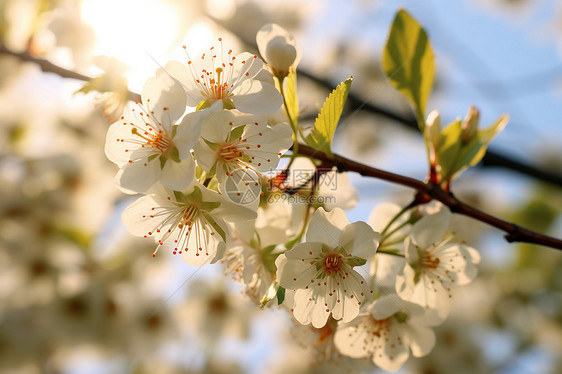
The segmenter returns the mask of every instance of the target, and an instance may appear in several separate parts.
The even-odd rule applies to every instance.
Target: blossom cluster
[[[247,52],[236,54],[223,46],[222,39],[202,55],[192,59],[186,46],[186,62],[168,62],[144,85],[141,102],[132,105],[108,130],[105,149],[107,157],[119,167],[115,180],[122,192],[143,195],[123,212],[122,220],[132,234],[154,240],[155,252],[163,248],[180,255],[187,264],[197,266],[223,261],[234,279],[245,284],[247,295],[263,307],[276,301],[288,310],[299,325],[310,325],[311,333],[323,335],[316,344],[334,347],[338,357],[371,358],[374,364],[386,370],[397,370],[412,355],[418,357],[429,353],[436,341],[432,328],[447,318],[454,287],[468,283],[475,277],[478,252],[458,239],[450,226],[451,214],[446,208],[435,204],[404,209],[386,205],[375,209],[368,222],[349,222],[344,210],[357,204],[357,196],[345,175],[319,168],[319,164],[298,154],[296,147],[287,156],[289,163],[277,172],[280,158],[300,140],[301,130],[289,113],[283,88],[289,75],[294,74],[301,55],[295,39],[279,26],[270,24],[258,31],[257,41],[262,59]],[[307,163],[311,174],[297,185],[289,182],[299,163]],[[323,190],[321,180],[339,180],[336,192]],[[320,198],[331,193],[338,195],[336,199]]]

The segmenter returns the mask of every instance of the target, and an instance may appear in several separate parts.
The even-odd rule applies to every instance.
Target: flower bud
[[[280,72],[288,72],[289,69],[293,64],[296,58],[297,54],[296,48],[293,45],[285,43],[281,38],[277,37],[268,44],[265,55],[266,60],[275,71]]]
[[[279,78],[286,77],[291,67],[297,65],[300,60],[300,50],[297,46],[294,37],[290,35],[287,31],[278,25],[274,24],[265,24],[258,32],[256,36],[257,45],[261,55],[271,67],[273,74]]]
[[[461,125],[462,131],[461,140],[463,144],[470,142],[477,134],[479,118],[479,112],[477,108],[473,105],[471,105],[466,116]]]
[[[438,111],[434,110],[428,115],[424,131],[424,135],[426,139],[430,142],[434,149],[438,146],[441,135],[440,119],[440,115]]]

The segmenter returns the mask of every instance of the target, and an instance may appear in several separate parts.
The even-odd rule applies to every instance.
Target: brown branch
[[[446,192],[438,185],[425,183],[416,179],[389,172],[365,165],[335,154],[332,159],[323,153],[303,144],[299,144],[299,154],[313,157],[321,161],[326,165],[336,166],[339,171],[357,172],[361,175],[383,180],[408,187],[416,190],[427,197],[437,200],[448,206],[452,212],[468,216],[497,228],[506,232],[505,238],[509,242],[524,242],[537,244],[557,249],[562,250],[562,240],[547,236],[503,220],[483,212],[460,201],[453,194]],[[0,43],[0,54],[10,55],[25,61],[34,63],[40,66],[42,71],[54,73],[62,77],[86,81],[90,80],[90,77],[60,67],[44,59],[37,58],[26,52],[20,53],[11,51]],[[134,101],[140,101],[140,95],[129,90],[129,98]]]
[[[509,242],[524,242],[537,244],[557,249],[562,250],[562,240],[538,233],[515,224],[508,222],[479,210],[462,202],[451,193],[445,191],[437,184],[429,184],[416,179],[389,172],[362,164],[335,154],[333,158],[306,145],[300,143],[299,148],[299,154],[312,157],[320,161],[325,165],[331,165],[337,167],[338,171],[343,171],[356,172],[361,175],[387,181],[392,183],[402,185],[417,190],[419,194],[424,195],[430,199],[434,199],[439,201],[450,208],[452,212],[468,216],[497,228],[506,232],[505,239]]]
[[[15,52],[7,48],[0,42],[0,54],[12,56],[26,62],[31,62],[39,66],[43,72],[54,73],[62,77],[84,81],[88,81],[92,79],[91,77],[66,69],[54,64],[47,60],[35,57],[26,51],[27,52]],[[140,95],[129,90],[128,95],[129,100],[134,101],[140,101]]]
[[[526,162],[509,157],[489,148],[484,157],[477,167],[498,167],[522,174],[540,181],[546,182],[557,187],[562,187],[562,175],[559,173],[548,171]],[[403,114],[373,103],[354,93],[355,92],[349,92],[346,106],[348,111],[353,112],[361,110],[387,118],[413,130],[418,131],[418,125],[414,115]],[[331,91],[339,82],[333,82],[319,76],[300,67],[297,71],[298,77],[303,77]],[[227,24],[209,15],[207,15],[212,21],[229,30],[251,50],[257,51],[257,47],[255,41],[249,39],[236,30],[234,30]]]

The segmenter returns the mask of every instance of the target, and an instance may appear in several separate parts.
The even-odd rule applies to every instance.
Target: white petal
[[[278,90],[273,85],[256,80],[246,80],[241,86],[236,89],[235,94],[232,100],[236,108],[241,112],[253,114],[269,114],[274,112],[280,108],[282,104],[282,97]]]
[[[398,322],[392,321],[387,338],[388,340],[384,342],[381,349],[375,351],[373,355],[373,362],[378,366],[384,370],[391,371],[395,371],[399,369],[409,357],[409,353],[404,343],[400,344],[399,338],[404,342],[404,337],[401,333],[401,329],[397,328]]]
[[[367,222],[374,230],[378,232],[382,232],[390,221],[400,212],[402,208],[399,205],[391,203],[383,203],[375,207],[370,214]],[[397,227],[404,223],[409,218],[409,214],[402,214],[391,227]],[[405,235],[409,232],[409,226],[401,229],[396,233],[392,235],[392,238],[397,237],[401,237]]]
[[[208,141],[219,144],[225,142],[233,128],[249,123],[253,123],[253,120],[247,116],[241,115],[237,111],[225,110],[222,109],[218,111],[202,111],[197,115],[201,116],[201,129],[200,136]]]
[[[228,201],[219,194],[206,188],[202,189],[203,201],[219,201],[221,205],[212,211],[212,215],[223,219],[230,222],[245,221],[250,221],[256,219],[257,215],[256,211],[250,207],[239,205]]]
[[[179,211],[177,207],[170,202],[166,203],[161,199],[154,195],[147,195],[140,198],[123,211],[122,216],[122,221],[132,235],[139,236],[156,236],[156,229],[161,226],[165,226],[169,229],[169,225],[163,224]]]
[[[364,222],[361,221],[355,222],[348,225],[343,229],[339,238],[339,245],[346,249],[347,253],[364,259],[368,259],[375,255],[379,241],[379,234],[374,231],[369,225]]]
[[[121,120],[112,124],[109,128],[106,136],[105,153],[108,159],[120,167],[124,166],[130,158],[131,152],[137,148],[137,146],[129,142],[128,139],[131,139],[133,136],[131,132],[132,126],[130,126],[126,120]]]
[[[372,354],[376,342],[367,327],[371,324],[372,318],[369,313],[362,313],[349,323],[339,323],[334,336],[334,344],[340,353],[346,356],[357,358],[367,357]]]
[[[418,222],[416,222],[412,228],[411,237],[414,243],[419,247],[423,249],[428,248],[432,245],[442,240],[443,237],[447,231],[451,217],[451,214],[448,209],[441,209],[439,212],[422,217]]]
[[[238,76],[242,79],[246,79],[251,80],[262,70],[264,65],[262,60],[254,55],[248,52],[242,52],[236,56],[235,61],[235,70],[234,74]]]
[[[308,289],[300,289],[295,292],[295,297],[293,311],[294,317],[302,324],[307,324],[311,323],[316,329],[325,326],[330,313],[326,310],[324,294],[325,294],[325,290],[314,288],[315,289],[310,288]]]
[[[383,320],[390,317],[396,313],[400,311],[406,312],[408,309],[410,303],[408,303],[401,299],[395,294],[391,294],[382,296],[369,306],[368,311],[373,315],[374,319],[379,320]]]
[[[407,262],[413,266],[415,266],[419,263],[419,259],[420,253],[419,255],[418,250],[410,236],[409,236],[405,238],[404,242],[405,258]]]
[[[405,262],[402,257],[380,253],[376,253],[374,260],[371,264],[370,271],[370,275],[375,279],[376,288],[385,294],[395,289],[396,280],[400,272],[404,267]]]
[[[285,254],[281,254],[277,259],[275,263],[277,267],[277,275],[279,284],[287,289],[303,289],[313,282],[316,277],[316,271],[315,266],[306,261],[302,261],[300,260],[287,258]]]
[[[473,266],[466,257],[464,252],[461,249],[461,245],[456,243],[448,243],[446,244],[440,245],[431,253],[440,261],[436,270],[436,274],[438,274],[442,277],[443,281],[450,285],[450,283],[462,284],[466,284],[470,282],[476,274],[476,272],[471,273],[472,277],[467,277],[466,270],[468,265]]]
[[[194,152],[197,163],[205,172],[209,173],[215,164],[217,160],[216,156],[216,152],[211,149],[205,142],[202,138],[194,146]]]
[[[201,94],[196,87],[190,74],[187,66],[177,61],[171,61],[166,64],[164,68],[165,72],[175,79],[182,87],[186,93],[186,106],[196,107],[203,98]]]
[[[283,28],[276,24],[271,23],[265,25],[257,32],[256,36],[256,40],[258,47],[260,53],[262,57],[265,57],[267,48],[270,42],[275,39],[282,39],[286,43],[296,48],[296,55],[295,60],[292,65],[296,66],[299,62],[302,54],[300,50],[296,44],[295,38],[290,34]]]
[[[174,143],[178,149],[180,158],[182,160],[188,157],[192,148],[193,148],[199,139],[200,135],[203,115],[198,114],[201,112],[194,112],[186,115],[176,129],[176,133],[174,139],[173,138]]]
[[[216,176],[219,183],[219,190],[224,197],[231,202],[237,205],[243,206],[257,212],[260,201],[261,185],[258,176],[251,170],[241,169],[235,170],[229,175],[227,175],[222,163],[220,161],[217,165],[217,172]]]
[[[116,178],[117,178],[119,184],[126,189],[142,193],[149,189],[158,179],[161,172],[159,158],[151,161],[137,161],[124,165],[119,171]]]
[[[326,244],[330,248],[336,248],[339,243],[339,239],[341,232],[345,226],[350,224],[344,211],[338,208],[334,209],[327,213],[323,208],[319,208],[314,214],[309,225],[306,235],[306,241],[311,242],[317,242]]]
[[[186,95],[184,89],[173,79],[161,70],[158,70],[156,78],[152,77],[147,80],[143,88],[141,95],[144,106],[153,116],[163,124],[168,127],[174,124],[182,116],[185,111],[186,103]]]
[[[319,188],[318,195],[326,197],[324,204],[326,210],[331,210],[337,207],[344,209],[353,209],[357,204],[359,196],[357,189],[350,184],[348,173],[341,173],[333,171],[322,175],[319,180],[318,184]]]
[[[403,339],[404,341],[410,348],[414,357],[421,357],[427,355],[433,348],[435,344],[435,335],[432,329],[414,325],[411,322],[407,328],[407,332]]]
[[[480,263],[481,259],[480,253],[474,248],[468,245],[462,243],[461,248],[464,252],[465,250],[469,261],[474,264],[476,264]]]
[[[165,186],[177,191],[179,191],[187,187],[192,182],[195,177],[195,164],[191,156],[178,163],[170,159],[169,158],[161,172],[160,182]]]

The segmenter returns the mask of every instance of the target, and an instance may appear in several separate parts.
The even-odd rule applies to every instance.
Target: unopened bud
[[[462,123],[461,128],[462,128],[461,141],[465,144],[469,142],[476,136],[478,128],[479,116],[479,112],[477,108],[473,105],[471,105],[465,118]]]
[[[293,36],[288,33],[285,29],[278,25],[274,24],[266,24],[258,32],[256,36],[257,45],[261,55],[269,65],[274,75],[280,78],[287,76],[291,67],[297,65],[300,60],[300,51]]]
[[[265,58],[270,65],[274,71],[278,72],[281,74],[286,73],[295,61],[297,54],[296,48],[292,45],[284,42],[285,41],[281,38],[278,37],[273,40],[267,45]]]
[[[428,115],[424,131],[425,138],[431,143],[434,149],[438,146],[440,139],[441,135],[440,116],[438,111],[434,110]]]

